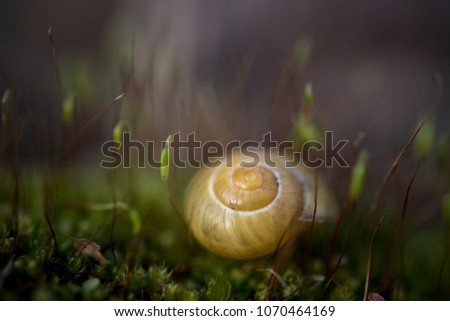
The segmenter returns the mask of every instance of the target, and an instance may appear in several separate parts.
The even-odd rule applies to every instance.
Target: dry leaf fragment
[[[99,264],[104,265],[110,264],[110,261],[103,256],[100,252],[101,248],[98,244],[91,240],[85,239],[78,239],[73,237],[70,239],[72,239],[74,243],[74,247],[77,253],[81,256],[86,257],[90,257],[96,260]]]

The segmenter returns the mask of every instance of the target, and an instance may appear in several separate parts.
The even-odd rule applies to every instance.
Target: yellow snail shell
[[[231,167],[227,167],[224,159],[220,167],[201,169],[194,177],[188,188],[185,201],[185,218],[191,231],[199,242],[206,248],[216,254],[230,258],[239,259],[252,259],[264,256],[272,253],[289,239],[297,231],[307,226],[312,220],[314,215],[315,179],[313,171],[302,166],[288,169],[284,167],[284,160],[271,156],[276,163],[278,167],[269,167],[264,161],[261,153],[259,163],[251,167],[242,167],[240,162],[251,160],[235,153]],[[315,217],[315,221],[324,221],[333,216],[333,199],[320,180],[318,185],[317,206]]]

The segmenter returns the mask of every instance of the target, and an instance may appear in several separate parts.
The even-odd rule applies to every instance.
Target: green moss
[[[207,289],[205,293],[205,297],[207,300],[218,301],[222,300],[226,300],[230,297],[231,291],[231,285],[228,281],[221,279],[210,279],[207,285]]]
[[[336,259],[332,260],[328,269],[324,257],[324,245],[329,247],[333,226],[329,232],[317,226],[311,238],[305,238],[290,256],[282,259],[283,263],[275,287],[269,287],[273,266],[279,259],[272,258],[250,261],[236,261],[215,256],[199,246],[192,238],[182,220],[169,205],[167,191],[160,179],[158,171],[116,171],[116,182],[128,182],[130,174],[135,178],[133,186],[126,195],[127,185],[118,184],[117,201],[123,204],[114,211],[108,174],[101,170],[67,168],[53,172],[50,179],[35,169],[23,170],[30,179],[21,181],[21,195],[18,205],[18,230],[14,232],[11,225],[12,195],[10,178],[0,181],[0,270],[2,288],[0,299],[65,300],[282,300],[358,300],[363,297],[370,233],[360,235],[356,229],[350,236],[342,263],[328,288],[324,288]],[[444,198],[440,216],[412,232],[405,234],[404,266],[401,285],[391,299],[434,299],[437,285],[436,271],[439,271],[444,253],[445,233],[446,203]],[[379,234],[374,249],[374,263],[372,286],[373,291],[383,291],[383,276],[391,272],[393,284],[399,284],[400,265],[398,247],[391,242],[395,234],[395,220],[391,218]],[[71,237],[91,239],[101,246],[101,253],[113,263],[101,266],[91,257],[80,257],[74,249]],[[55,232],[57,244],[56,248],[45,214],[46,195],[43,187],[46,181],[49,186],[53,207],[48,218]],[[336,254],[340,252],[349,222],[344,218],[336,243]],[[140,225],[138,229],[127,208],[135,208],[139,215]],[[449,272],[447,264],[443,269],[444,285]],[[396,256],[386,255],[386,249],[391,249]],[[356,219],[355,227],[362,223]],[[10,261],[13,268],[7,269]]]

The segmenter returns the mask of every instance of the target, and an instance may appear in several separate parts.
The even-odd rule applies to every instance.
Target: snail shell
[[[213,253],[230,258],[239,259],[252,259],[271,254],[288,240],[299,229],[305,228],[313,219],[314,214],[315,180],[313,171],[303,167],[298,167],[289,169],[282,167],[285,161],[276,157],[271,157],[276,163],[278,167],[270,167],[263,160],[251,167],[243,167],[241,162],[250,160],[239,154],[233,154],[232,167],[227,167],[224,159],[220,167],[202,169],[196,174],[188,188],[185,201],[185,218],[192,233],[201,244]],[[318,183],[317,206],[315,217],[315,221],[324,221],[329,219],[333,201],[330,193],[323,188],[322,182]]]

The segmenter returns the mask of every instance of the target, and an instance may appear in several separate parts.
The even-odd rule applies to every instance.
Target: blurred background
[[[380,187],[384,175],[420,121],[442,85],[443,93],[429,123],[432,139],[429,145],[431,151],[425,160],[409,152],[395,175],[390,192],[398,211],[417,164],[422,162],[409,202],[413,226],[417,227],[440,215],[441,199],[449,190],[449,169],[450,29],[450,1],[401,0],[393,2],[388,0],[366,1],[346,0],[337,2],[317,0],[296,1],[242,0],[141,1],[137,0],[15,1],[0,0],[0,95],[8,88],[13,89],[16,109],[12,113],[20,125],[13,129],[14,148],[9,150],[4,139],[3,156],[31,166],[41,164],[51,167],[58,162],[66,142],[104,106],[123,91],[125,97],[109,107],[86,133],[70,156],[70,162],[96,169],[102,157],[100,149],[104,142],[111,139],[113,128],[122,118],[128,121],[135,139],[160,142],[170,133],[195,131],[199,140],[214,139],[224,142],[234,139],[260,141],[269,130],[278,141],[289,139],[302,106],[305,83],[312,82],[314,97],[312,117],[319,130],[334,130],[335,139],[347,139],[351,141],[345,149],[346,160],[353,166],[357,152],[352,144],[364,133],[362,145],[370,154],[367,182],[362,198],[363,213]],[[350,169],[334,169],[327,175],[339,201],[343,201],[348,187]],[[64,117],[63,105],[69,100],[73,103],[73,115],[68,124],[61,124]],[[55,63],[48,31],[50,27],[57,54]]]

